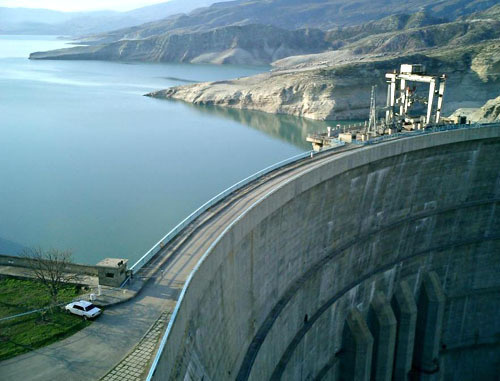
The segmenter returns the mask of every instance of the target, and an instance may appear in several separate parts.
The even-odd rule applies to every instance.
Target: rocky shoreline
[[[378,85],[378,92],[379,106],[385,101],[385,85],[384,74],[398,68],[401,63],[423,63],[429,73],[441,74],[446,73],[449,78],[445,98],[444,114],[449,114],[461,107],[479,107],[492,98],[497,97],[500,87],[500,40],[466,47],[443,50],[430,50],[415,54],[400,56],[368,56],[345,63],[346,55],[342,56],[342,60],[324,67],[319,60],[304,66],[289,68],[285,65],[276,70],[255,76],[227,81],[200,83],[174,87],[151,93],[146,95],[157,98],[180,100],[198,105],[219,106],[238,109],[256,110],[271,113],[291,115],[318,120],[333,120],[366,118],[369,107],[371,85]]]

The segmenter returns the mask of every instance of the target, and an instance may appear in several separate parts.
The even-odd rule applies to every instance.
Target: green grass
[[[71,335],[92,323],[74,315],[67,315],[60,307],[56,307],[50,312],[46,312],[42,318],[42,313],[36,313],[6,321],[0,322],[0,361],[32,350],[49,344]],[[0,318],[44,307],[50,305],[50,298],[45,288],[38,281],[10,279],[0,280]],[[81,293],[80,289],[72,285],[67,285],[60,292],[59,299],[60,303],[69,301]]]

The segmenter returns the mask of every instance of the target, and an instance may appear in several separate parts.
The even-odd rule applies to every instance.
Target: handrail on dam
[[[472,124],[454,124],[437,126],[420,130],[411,131],[405,132],[400,132],[388,135],[379,136],[366,141],[353,141],[354,144],[361,145],[367,145],[376,144],[384,141],[391,140],[404,137],[410,137],[440,132],[469,128],[477,128],[484,127],[497,124],[498,123],[486,123],[482,124],[478,123]]]
[[[307,157],[314,151],[309,151],[304,153],[282,161],[262,170],[227,189],[207,202],[189,216],[164,237],[161,241],[142,258],[138,262],[144,258],[157,246],[162,242],[167,242],[172,239],[175,235],[199,215],[232,192],[242,187],[261,176],[283,166]],[[170,335],[182,302],[195,274],[207,256],[219,241],[241,217],[241,214],[219,234],[214,240],[190,273],[183,287],[173,312],[168,323],[167,328],[162,337],[155,357],[147,375],[146,380],[151,381],[158,365],[161,356],[164,350],[167,340]],[[500,123],[491,123],[477,124],[456,125],[451,128],[437,127],[433,129],[429,129],[428,133],[433,133],[452,130],[463,129],[486,127],[500,127]],[[419,136],[426,133],[418,130],[413,133],[404,133],[395,138],[414,137]],[[370,143],[364,142],[367,144],[374,144],[375,142]]]
[[[300,160],[310,156],[313,151],[307,151],[276,163],[257,172],[240,181],[221,192],[205,203],[188,216],[170,231],[136,262],[131,267],[132,272],[135,273],[138,271],[156,254],[171,241],[187,226],[206,211],[232,193],[242,188],[257,179],[279,168]]]

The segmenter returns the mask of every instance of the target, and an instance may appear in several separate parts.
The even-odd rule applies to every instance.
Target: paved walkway
[[[101,379],[103,381],[140,381],[146,378],[151,363],[157,351],[160,337],[164,332],[171,315],[171,312],[164,312],[149,330],[130,354],[127,355],[120,363]]]

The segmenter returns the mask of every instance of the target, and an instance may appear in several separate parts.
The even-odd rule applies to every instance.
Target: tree
[[[78,280],[78,275],[67,270],[69,265],[73,263],[71,251],[62,251],[55,249],[51,249],[45,250],[39,247],[27,249],[23,252],[23,257],[29,261],[29,265],[34,275],[47,289],[53,304],[57,304],[59,291],[65,284],[74,282]]]

